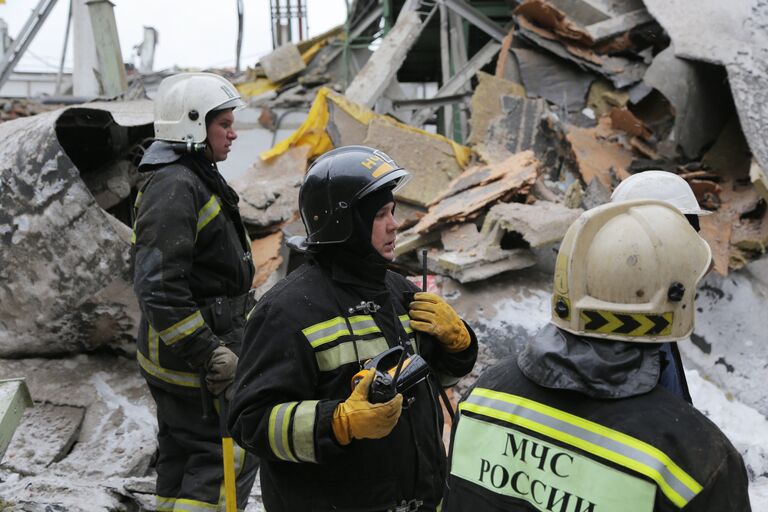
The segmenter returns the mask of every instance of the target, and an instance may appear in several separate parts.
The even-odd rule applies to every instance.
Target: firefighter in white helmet
[[[556,263],[552,301],[552,323],[542,329],[517,357],[506,359],[484,372],[459,406],[460,413],[452,434],[452,445],[443,511],[599,511],[692,512],[749,511],[748,480],[742,458],[721,431],[698,411],[658,384],[660,369],[659,343],[682,340],[693,330],[695,288],[708,269],[712,252],[679,211],[663,201],[642,200],[607,204],[585,212],[566,232]]]
[[[137,350],[138,364],[157,405],[158,441],[156,504],[158,510],[218,510],[223,502],[223,467],[220,425],[221,398],[234,377],[248,304],[248,294],[255,270],[250,254],[250,244],[238,210],[238,197],[219,173],[216,163],[226,159],[235,135],[233,110],[244,105],[236,89],[224,78],[210,73],[182,73],[164,79],[155,100],[155,140],[145,154],[138,169],[149,176],[135,202],[134,245],[134,289],[142,311]],[[256,475],[257,458],[236,447],[237,502],[243,509]]]
[[[618,202],[642,199],[653,199],[667,202],[679,210],[688,220],[692,227],[698,232],[700,228],[699,217],[713,213],[701,208],[688,182],[674,173],[660,170],[649,170],[632,175],[621,182],[614,191],[611,197],[611,202]],[[661,385],[692,404],[692,399],[689,391],[679,350],[676,343],[666,343],[661,346],[662,362],[662,372],[660,380]]]

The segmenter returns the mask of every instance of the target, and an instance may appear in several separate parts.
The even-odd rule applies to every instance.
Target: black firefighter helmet
[[[366,146],[354,145],[336,148],[320,156],[309,168],[300,190],[299,205],[302,220],[307,232],[307,237],[292,237],[288,241],[289,246],[302,251],[313,251],[323,245],[344,243],[351,235],[354,228],[351,210],[359,200],[369,194],[386,186],[401,187],[410,175],[407,170],[400,167],[384,152]]]

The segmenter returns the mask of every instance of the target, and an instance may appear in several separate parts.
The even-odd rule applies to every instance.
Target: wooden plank
[[[12,439],[13,435],[21,420],[22,414],[25,408],[32,405],[32,401],[27,386],[23,379],[12,379],[8,380],[0,380],[0,461],[1,461],[8,445]]]

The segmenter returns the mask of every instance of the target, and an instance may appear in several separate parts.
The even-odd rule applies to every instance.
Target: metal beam
[[[479,51],[445,84],[436,93],[435,97],[444,97],[457,94],[465,83],[469,81],[500,49],[501,45],[494,41],[490,41]],[[433,114],[437,107],[430,106],[423,109],[412,118],[411,123],[414,126],[422,126]]]
[[[486,33],[498,42],[502,42],[507,32],[505,29],[483,14],[482,12],[468,4],[463,0],[441,0],[447,7]]]
[[[422,31],[436,11],[435,6],[423,21],[417,9],[419,5],[418,1],[407,0],[399,15],[395,24],[388,34],[383,39],[378,49],[374,52],[346,90],[345,94],[349,100],[372,108],[389,84],[403,63],[409,51],[418,38]]]
[[[41,0],[33,11],[20,33],[16,38],[8,51],[4,54],[0,63],[0,89],[4,85],[7,80],[20,59],[30,44],[55,5],[58,0]]]

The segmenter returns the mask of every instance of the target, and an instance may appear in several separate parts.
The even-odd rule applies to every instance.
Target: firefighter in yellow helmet
[[[249,242],[238,210],[238,197],[218,171],[216,163],[226,159],[235,136],[233,110],[244,105],[232,84],[222,77],[208,73],[181,73],[162,80],[155,101],[155,139],[140,162],[139,171],[149,176],[136,201],[134,232],[134,288],[142,313],[137,346],[138,364],[157,406],[158,442],[156,508],[163,511],[223,510],[224,500],[222,446],[219,416],[210,396],[218,402],[234,378],[254,271]],[[258,460],[236,447],[234,464],[237,472],[237,503],[244,508],[256,475]]]
[[[679,211],[664,201],[642,200],[607,204],[585,212],[567,231],[556,262],[551,321],[516,357],[504,360],[483,373],[459,407],[460,415],[454,427],[443,511],[456,512],[469,510],[498,511],[555,511],[690,512],[749,511],[748,482],[743,460],[722,432],[696,409],[660,385],[659,343],[682,340],[694,327],[694,298],[697,284],[708,269],[712,252]]]

